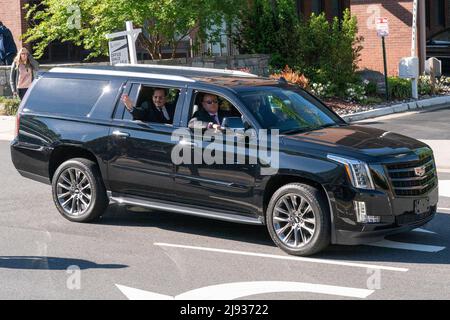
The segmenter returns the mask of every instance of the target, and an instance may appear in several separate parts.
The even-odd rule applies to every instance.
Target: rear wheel
[[[53,199],[56,206],[61,215],[70,221],[79,222],[90,222],[99,218],[103,213],[108,205],[108,201],[105,188],[97,165],[93,162],[83,158],[76,158],[65,162],[58,167],[53,177],[52,186]]]
[[[301,256],[306,256],[314,254],[322,250],[328,246],[330,242],[331,225],[328,204],[323,195],[315,188],[306,184],[293,183],[282,187],[274,193],[269,203],[266,214],[267,227],[272,239],[276,245],[289,254]]]

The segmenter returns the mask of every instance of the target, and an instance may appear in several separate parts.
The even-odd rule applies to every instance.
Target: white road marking
[[[431,231],[421,228],[416,228],[418,229],[414,229],[413,231],[418,232],[430,234],[436,234],[435,232]]]
[[[355,263],[341,261],[311,258],[290,256],[285,256],[259,253],[239,251],[221,249],[202,247],[181,245],[164,243],[154,243],[154,245],[164,247],[169,247],[202,251],[221,253],[256,257],[276,259],[287,260],[302,262],[314,263],[343,266],[354,267],[369,269],[376,269],[390,271],[402,272],[406,272],[410,269],[403,268],[384,266],[367,264]]]
[[[437,208],[438,211],[450,211],[450,208]]]
[[[170,296],[142,290],[116,284],[116,287],[130,300],[172,300],[175,298],[172,296]]]
[[[445,197],[450,197],[450,180],[440,180],[439,183],[439,195]]]
[[[433,252],[433,253],[441,251],[445,249],[446,249],[446,247],[436,246],[417,244],[411,243],[406,243],[387,240],[381,240],[383,241],[367,244],[370,246],[380,247],[387,248],[396,249],[407,250],[423,252]]]
[[[245,282],[229,283],[205,287],[189,291],[176,296],[171,296],[132,288],[116,284],[120,291],[130,300],[232,300],[255,295],[273,293],[287,292],[312,293],[364,299],[372,294],[374,290],[335,286],[309,283],[280,281],[257,281],[253,282]]]

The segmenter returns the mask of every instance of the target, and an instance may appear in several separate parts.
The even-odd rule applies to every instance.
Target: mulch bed
[[[416,101],[417,100],[411,99],[403,100],[399,100],[384,102],[380,104],[364,105],[353,102],[346,101],[342,99],[338,98],[330,98],[328,99],[324,99],[323,102],[333,109],[337,113],[342,116],[344,115],[348,115],[360,112],[387,107],[394,105]],[[442,96],[441,94],[436,96],[420,96],[419,100],[427,99],[435,97]]]
[[[353,102],[349,102],[342,99],[336,98],[330,98],[328,99],[324,99],[325,104],[326,104],[330,107],[337,113],[340,115],[344,115],[351,114],[358,112],[366,111],[374,109],[375,106],[367,105],[363,105]]]

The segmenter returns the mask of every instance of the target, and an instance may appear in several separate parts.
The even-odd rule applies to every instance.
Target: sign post
[[[110,56],[111,64],[113,65],[118,63],[125,59],[124,47],[123,47],[126,42],[128,44],[127,57],[127,64],[128,62],[128,53],[132,64],[138,64],[137,58],[136,45],[136,41],[138,36],[142,31],[142,29],[133,29],[133,23],[130,21],[126,21],[126,31],[109,34],[105,35],[107,39],[114,39],[126,36],[127,40],[124,39],[116,41],[110,41],[109,48],[110,46]],[[113,52],[111,51],[111,48],[115,48],[119,51]]]
[[[376,21],[376,28],[378,36],[382,38],[382,48],[383,52],[384,70],[385,81],[386,95],[386,99],[388,102],[389,98],[388,75],[387,70],[387,65],[386,50],[385,39],[389,34],[389,30],[388,19],[386,18],[377,18]]]

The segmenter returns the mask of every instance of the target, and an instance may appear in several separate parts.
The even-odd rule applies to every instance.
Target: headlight
[[[334,155],[328,154],[328,159],[341,163],[345,165],[346,171],[354,187],[362,189],[368,189],[372,190],[375,189],[370,171],[368,165],[364,162],[354,159],[349,158],[345,158],[341,156]]]

